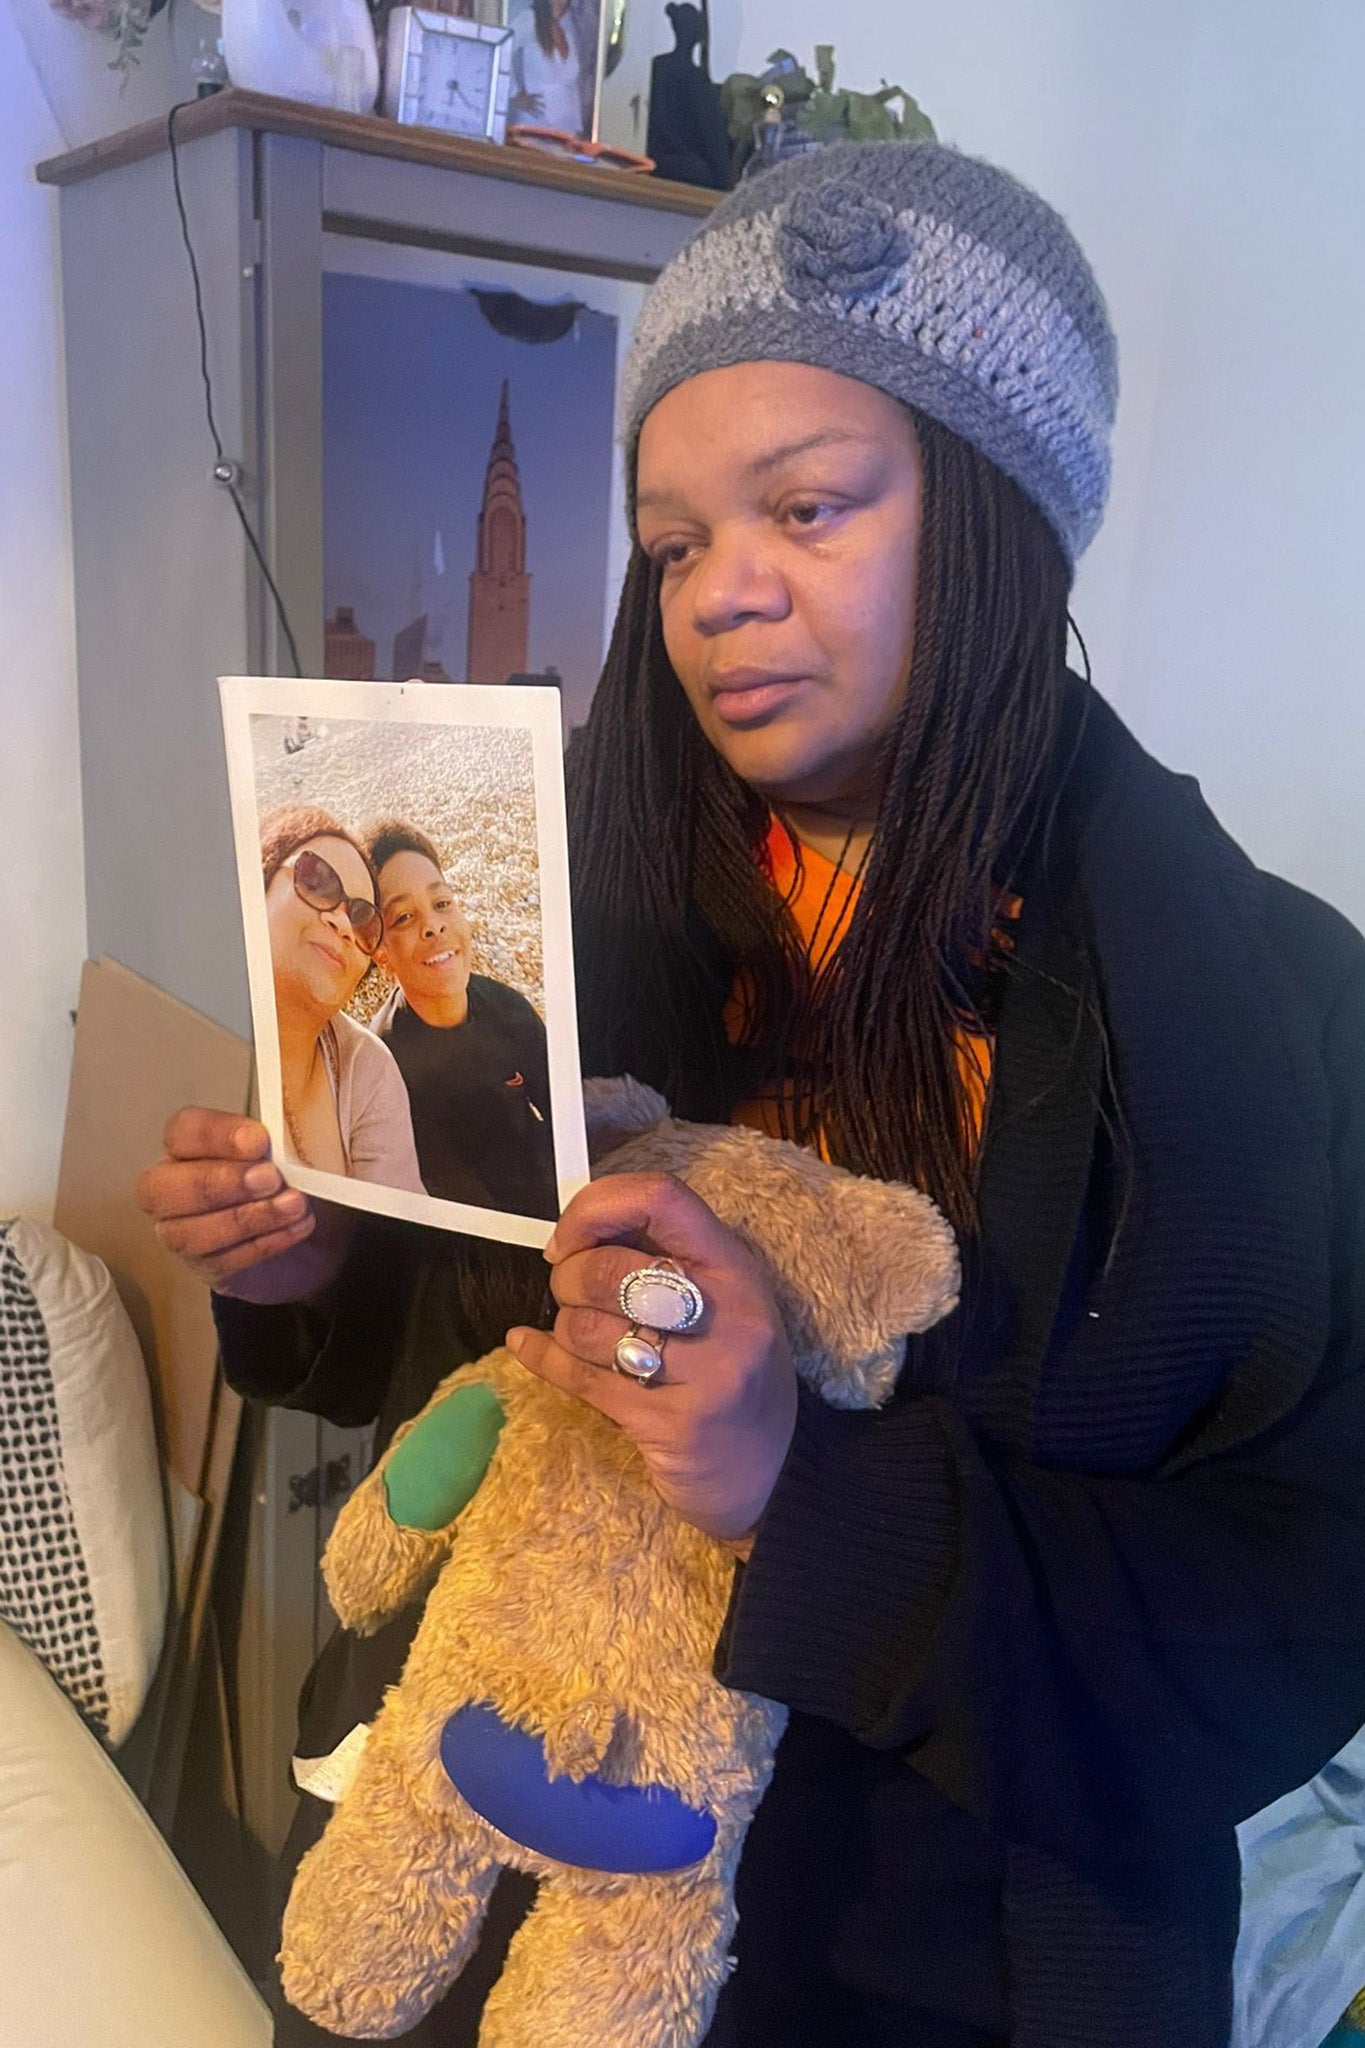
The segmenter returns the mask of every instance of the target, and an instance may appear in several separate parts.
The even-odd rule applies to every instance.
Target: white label
[[[352,1785],[370,1732],[368,1724],[357,1724],[329,1755],[319,1758],[291,1758],[291,1770],[297,1789],[334,1805],[344,1797]]]

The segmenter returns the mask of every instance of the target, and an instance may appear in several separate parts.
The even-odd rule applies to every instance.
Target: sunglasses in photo
[[[291,872],[295,894],[311,908],[320,911],[344,909],[358,947],[368,957],[373,957],[382,941],[383,933],[382,919],[375,903],[367,898],[348,898],[336,870],[323,857],[305,849],[279,865]]]

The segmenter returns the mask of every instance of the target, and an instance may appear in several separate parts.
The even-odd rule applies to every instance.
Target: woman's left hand
[[[552,1332],[519,1328],[508,1332],[508,1346],[531,1372],[598,1408],[635,1439],[660,1494],[684,1519],[719,1539],[734,1542],[753,1529],[766,1505],[791,1442],[796,1416],[796,1380],[786,1337],[766,1278],[748,1250],[684,1184],[668,1175],[614,1175],[584,1187],[567,1206],[546,1249],[558,1312]],[[662,1377],[642,1385],[613,1369],[615,1345],[627,1331],[617,1297],[622,1281],[653,1259],[671,1258],[702,1292],[707,1308],[696,1330],[668,1337]]]

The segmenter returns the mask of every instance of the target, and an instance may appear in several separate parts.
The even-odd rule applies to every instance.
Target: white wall
[[[812,67],[816,41],[835,41],[839,83],[871,91],[885,79],[911,90],[947,140],[1000,162],[1033,184],[1069,218],[1102,280],[1119,337],[1123,383],[1110,514],[1079,575],[1075,603],[1101,688],[1160,757],[1199,776],[1213,805],[1257,859],[1329,897],[1365,926],[1365,412],[1357,366],[1365,330],[1365,156],[1359,110],[1365,67],[1365,9],[1355,0],[1147,0],[959,0],[938,10],[873,0],[832,11],[828,0],[715,0],[712,75],[759,70],[780,43]],[[648,55],[673,41],[661,10],[629,0],[635,14],[626,62],[608,90],[609,127],[628,140],[626,101],[648,76]]]
[[[835,37],[841,83],[869,89],[886,77],[911,89],[948,139],[1002,162],[1036,185],[1071,219],[1105,286],[1121,341],[1123,386],[1112,513],[1079,578],[1076,605],[1103,688],[1159,755],[1198,774],[1216,807],[1257,858],[1316,889],[1365,925],[1365,514],[1365,420],[1356,362],[1365,328],[1365,157],[1357,112],[1365,62],[1365,9],[1352,0],[1184,0],[960,0],[936,10],[865,0],[832,15],[828,0],[717,0],[712,73],[759,68],[779,42],[810,63],[816,40]],[[35,0],[0,0],[0,258],[6,288],[0,354],[0,868],[15,924],[0,982],[0,1211],[47,1206],[53,1191],[77,975],[84,944],[54,198],[30,182],[35,159],[165,108],[174,72],[162,23],[127,91],[105,69],[106,47]],[[629,101],[672,36],[656,0],[632,0],[625,62],[608,89],[605,133],[633,139]],[[187,36],[203,24],[187,0],[175,0]]]
[[[45,0],[0,0],[0,270],[4,292],[0,326],[0,893],[13,921],[0,972],[0,1215],[49,1212],[54,1197],[80,968],[86,944],[80,806],[75,651],[63,383],[56,193],[35,182],[32,167],[42,159],[161,112],[170,104],[177,64],[165,15],[153,24],[136,67],[123,78],[109,68],[110,43],[53,12]],[[177,66],[186,76],[186,55],[208,17],[186,3]]]
[[[53,1195],[71,1041],[69,1013],[74,1006],[85,939],[77,746],[73,608],[63,428],[55,199],[31,181],[31,163],[63,146],[8,6],[0,3],[0,265],[5,281],[0,333],[0,890],[8,927],[0,976],[0,1215],[48,1210]]]
[[[1356,0],[1311,0],[1291,10],[1259,0],[1210,0],[1201,12],[1182,177],[1184,203],[1172,239],[1172,277],[1120,678],[1122,704],[1158,750],[1198,772],[1211,801],[1258,859],[1327,896],[1365,927],[1365,404],[1360,363],[1365,340],[1365,157],[1360,92],[1365,75],[1365,11]]]

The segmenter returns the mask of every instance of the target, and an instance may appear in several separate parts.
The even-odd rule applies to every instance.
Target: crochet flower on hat
[[[871,197],[849,179],[827,179],[814,189],[807,186],[794,193],[776,230],[777,248],[788,292],[799,301],[828,300],[831,296],[848,307],[877,298],[900,282],[913,253],[912,238],[886,202]]]

